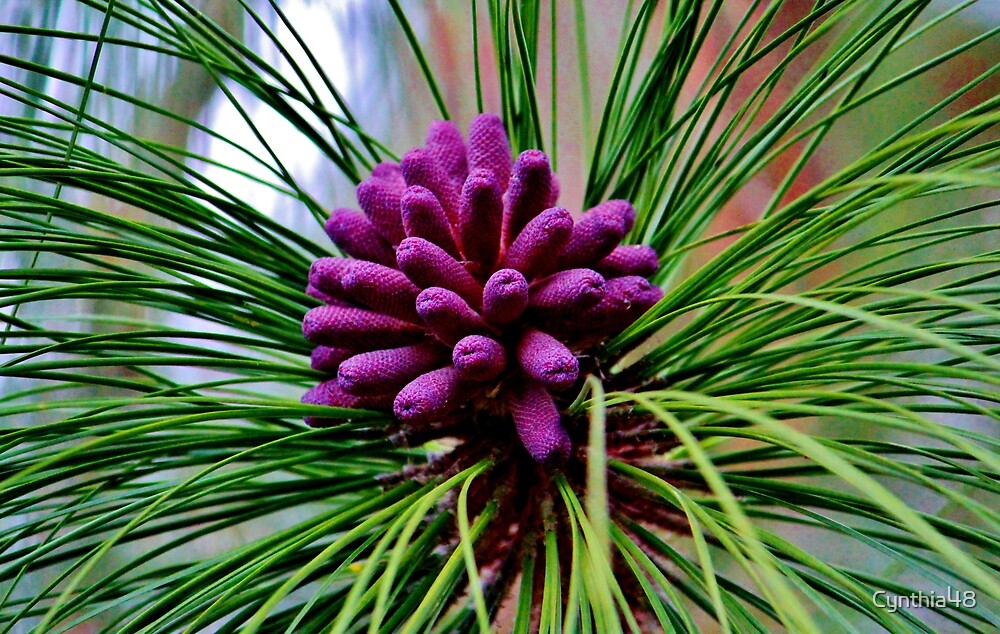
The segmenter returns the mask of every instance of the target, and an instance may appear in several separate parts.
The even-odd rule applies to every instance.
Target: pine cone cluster
[[[575,221],[568,210],[555,206],[560,187],[544,152],[528,149],[514,161],[501,119],[485,113],[472,120],[467,141],[454,123],[442,120],[431,125],[425,146],[407,152],[399,164],[382,162],[356,190],[361,211],[337,208],[327,220],[326,232],[347,258],[322,257],[311,267],[307,292],[325,303],[308,311],[303,321],[303,335],[313,344],[312,368],[337,375],[306,392],[303,402],[350,408],[391,410],[402,427],[416,429],[462,420],[480,411],[512,423],[522,445],[538,464],[560,465],[573,449],[558,407],[581,381],[581,358],[601,342],[619,333],[661,298],[663,291],[646,280],[658,267],[657,253],[648,246],[620,244],[635,222],[635,211],[627,200],[609,200],[589,210]]]

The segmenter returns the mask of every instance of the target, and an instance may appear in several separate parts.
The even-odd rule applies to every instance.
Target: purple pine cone
[[[407,186],[421,186],[431,191],[439,201],[452,225],[457,224],[458,212],[457,188],[449,178],[444,168],[432,152],[421,148],[413,148],[402,157],[400,165]]]
[[[480,270],[487,271],[494,265],[498,257],[503,208],[502,191],[495,176],[487,170],[477,169],[470,174],[462,189],[459,216],[459,232],[463,250],[466,258],[477,265]]]
[[[584,215],[606,215],[617,219],[621,224],[623,232],[625,235],[633,228],[636,218],[636,213],[634,208],[631,203],[625,200],[615,199],[603,202],[587,211]]]
[[[393,410],[398,420],[405,423],[429,423],[441,418],[464,404],[462,398],[464,391],[456,369],[450,365],[443,368],[426,373],[418,377],[401,389],[394,401]]]
[[[353,258],[370,261],[391,266],[395,265],[395,256],[392,247],[363,213],[354,210],[341,208],[334,210],[325,224],[326,233],[335,244],[347,255]]]
[[[529,286],[524,276],[518,271],[514,269],[500,269],[493,274],[486,283],[483,293],[483,314],[489,323],[500,326],[508,324],[520,317],[527,307],[529,302]]]
[[[459,295],[445,288],[431,287],[421,292],[416,299],[416,310],[428,330],[444,343],[451,345],[467,335],[486,331],[487,327],[481,316],[468,305]]]
[[[638,276],[647,277],[655,273],[659,266],[659,256],[652,247],[645,245],[623,245],[617,247],[607,256],[598,262],[595,266],[595,270],[607,277]]]
[[[621,285],[623,290],[621,292],[627,296],[631,303],[631,310],[638,311],[637,317],[648,310],[662,298],[664,293],[662,289],[652,284],[642,276],[628,276],[616,278],[616,283],[609,288],[614,292],[618,292],[617,285]]]
[[[502,122],[500,118],[492,114],[479,114],[471,123],[469,133],[468,163],[470,172],[479,169],[484,169],[494,174],[498,185],[502,191],[507,189],[512,167],[512,153],[509,141]]]
[[[425,143],[428,150],[438,161],[456,188],[461,186],[468,174],[468,167],[466,145],[462,134],[457,125],[450,121],[435,121],[430,126]]]
[[[400,173],[398,166],[384,163],[377,166],[370,177],[357,186],[357,200],[362,209],[378,232],[393,245],[397,244],[405,237],[400,214],[400,201],[405,184]]]
[[[423,238],[445,250],[448,254],[456,258],[460,255],[452,232],[451,225],[437,197],[429,189],[419,186],[411,186],[406,189],[401,200],[401,212],[404,229],[407,237],[416,237]]]
[[[388,162],[384,162],[375,165],[370,176],[374,178],[382,179],[388,181],[396,190],[401,192],[406,186],[399,164]]]
[[[464,444],[478,429],[462,406],[484,411],[474,419],[494,421],[509,411],[521,443],[539,464],[558,467],[572,457],[572,443],[558,412],[574,395],[552,396],[580,384],[581,359],[601,354],[594,348],[623,330],[664,295],[645,279],[658,269],[658,254],[648,246],[619,246],[635,222],[635,211],[627,201],[613,200],[595,206],[575,222],[568,210],[554,207],[560,186],[544,153],[529,149],[512,161],[511,147],[499,116],[483,114],[471,123],[467,145],[455,124],[442,120],[430,126],[424,147],[408,151],[399,165],[382,162],[356,189],[363,214],[343,208],[333,211],[327,224],[328,235],[350,258],[319,258],[311,268],[306,292],[327,304],[308,311],[303,320],[303,335],[316,345],[311,358],[312,368],[339,376],[310,389],[303,401],[349,407],[393,408],[401,436],[434,438],[453,434]],[[469,442],[463,452],[482,452],[482,443]]]
[[[521,337],[516,346],[516,354],[519,365],[529,377],[551,390],[560,391],[571,387],[577,380],[579,373],[579,362],[570,350],[551,335],[536,329],[529,329]]]
[[[569,269],[555,274],[544,280],[531,289],[530,306],[535,312],[545,315],[560,314],[572,314],[598,303],[605,295],[605,280],[601,275],[590,269]]]
[[[551,395],[543,386],[529,381],[512,389],[510,397],[510,409],[518,435],[524,447],[535,461],[541,464],[551,466],[559,466],[568,460],[572,447],[571,441],[560,419],[560,415]]]
[[[447,349],[437,343],[426,343],[399,348],[372,351],[353,356],[340,364],[338,371],[338,381],[341,388],[347,393],[360,396],[368,395],[395,394],[405,385],[418,376],[441,366],[448,357]]]
[[[421,288],[436,287],[446,288],[455,292],[474,308],[479,308],[482,298],[482,287],[460,263],[438,246],[421,238],[406,238],[397,249],[397,263],[408,278]]]
[[[330,304],[337,303],[339,300],[334,299],[333,297],[322,291],[312,284],[308,283],[305,290],[306,294],[325,303]]]
[[[353,409],[363,409],[384,410],[391,404],[391,400],[383,396],[355,396],[348,394],[341,389],[336,379],[320,383],[306,392],[301,399],[301,403],[316,405],[321,405]],[[312,427],[326,427],[342,422],[342,420],[319,417],[305,417],[306,424]]]
[[[342,284],[344,293],[352,300],[385,315],[414,322],[419,321],[414,305],[419,289],[399,270],[378,264],[358,261],[343,275]]]
[[[564,250],[562,258],[562,268],[568,268],[593,265],[612,253],[634,224],[635,211],[627,201],[613,200],[601,204],[585,213],[575,225],[569,241]]]
[[[639,276],[626,276],[607,280],[605,297],[597,304],[577,315],[564,315],[561,320],[548,324],[554,333],[578,346],[584,343],[597,343],[606,338],[618,333],[637,319],[663,297],[663,290]]]
[[[347,348],[330,347],[321,345],[316,347],[311,354],[311,366],[314,370],[332,373],[336,373],[340,363],[358,352]]]
[[[497,377],[503,372],[507,364],[506,352],[502,344],[491,338],[479,335],[472,335],[463,338],[456,343],[453,351],[452,360],[461,380],[466,381],[488,381]]]
[[[573,221],[569,212],[561,208],[552,208],[544,211],[529,222],[508,249],[504,263],[506,267],[518,270],[528,279],[551,273],[559,263],[553,255],[561,252],[569,239],[573,229]]]
[[[520,155],[514,165],[506,202],[503,227],[504,245],[510,245],[529,221],[548,207],[551,195],[551,171],[547,156],[539,150],[527,150]]]
[[[303,334],[308,341],[326,346],[371,349],[388,345],[401,345],[413,343],[424,336],[424,330],[417,325],[375,312],[359,308],[335,306],[321,306],[308,311],[303,320]]]
[[[323,301],[336,300],[349,301],[349,298],[344,290],[342,282],[343,278],[353,266],[357,264],[357,261],[345,258],[324,257],[316,260],[311,265],[309,274],[308,285],[325,295],[326,299],[313,295]]]
[[[607,284],[607,294],[617,299],[619,304],[625,304],[633,316],[633,320],[650,308],[663,297],[663,290],[651,284],[648,280],[641,276],[624,276],[609,280]]]

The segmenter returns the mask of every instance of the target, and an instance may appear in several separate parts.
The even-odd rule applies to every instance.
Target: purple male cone
[[[380,163],[356,190],[361,211],[335,209],[326,225],[330,237],[350,258],[319,258],[311,268],[306,292],[326,304],[306,312],[302,333],[316,345],[310,363],[315,370],[336,376],[317,385],[302,398],[305,403],[391,410],[400,425],[392,438],[431,438],[448,433],[464,438],[476,431],[474,411],[485,410],[485,421],[505,415],[511,432],[535,461],[550,468],[562,465],[572,456],[573,421],[564,420],[559,411],[573,400],[582,370],[580,359],[594,355],[593,347],[619,333],[662,297],[663,292],[645,279],[658,269],[658,254],[648,246],[620,244],[635,222],[635,211],[627,201],[613,200],[597,205],[575,221],[568,210],[554,207],[560,185],[545,154],[535,149],[522,152],[515,161],[500,117],[483,113],[471,122],[467,143],[454,122],[434,122],[428,132],[425,146],[408,151],[400,164]],[[336,421],[312,417],[308,424],[332,424]]]

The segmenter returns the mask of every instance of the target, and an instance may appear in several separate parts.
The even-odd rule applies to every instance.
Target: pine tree
[[[16,0],[0,7],[0,553],[0,632],[685,632],[989,632],[1000,608],[1000,318],[996,252],[1000,105],[995,17],[987,3],[898,0],[399,3],[254,0]]]

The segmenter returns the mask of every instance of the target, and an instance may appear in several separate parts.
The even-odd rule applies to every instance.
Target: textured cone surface
[[[422,321],[433,335],[443,342],[452,345],[465,336],[486,331],[487,327],[481,316],[468,305],[462,298],[452,291],[438,287],[431,287],[421,292],[416,301],[416,309]]]
[[[302,397],[301,402],[314,405],[321,405],[353,409],[365,409],[382,410],[391,404],[391,399],[383,396],[369,396],[359,397],[348,394],[341,389],[336,379],[332,379],[321,383],[307,391]],[[332,419],[321,417],[306,417],[304,422],[313,427],[323,427],[341,422],[339,419]]]
[[[601,275],[590,269],[571,269],[554,274],[531,291],[529,307],[538,312],[546,314],[561,313],[571,314],[597,304],[605,295],[606,280]]]
[[[412,282],[421,288],[440,287],[451,290],[459,295],[474,308],[478,308],[482,300],[482,287],[460,263],[438,246],[421,238],[407,238],[397,248],[397,262],[400,268]]]
[[[623,245],[617,247],[607,256],[598,262],[594,269],[606,277],[639,276],[646,277],[653,275],[659,267],[659,256],[652,247],[645,245]]]
[[[310,283],[306,287],[305,292],[307,295],[328,304],[332,304],[340,302],[333,297],[317,288],[317,287]]]
[[[347,348],[340,348],[324,346],[321,345],[316,347],[311,354],[311,366],[314,370],[332,373],[336,373],[341,362],[354,355],[357,351]]]
[[[504,244],[510,245],[528,222],[548,207],[552,192],[551,183],[551,171],[548,160],[544,153],[537,150],[526,150],[518,158],[514,165],[507,197],[503,228]]]
[[[420,186],[411,186],[406,189],[401,201],[401,210],[404,229],[407,237],[417,237],[422,238],[442,248],[453,257],[459,257],[458,249],[451,230],[451,225],[437,197],[429,190]]]
[[[505,350],[502,344],[495,340],[481,335],[471,335],[461,339],[456,343],[453,352],[452,361],[462,381],[487,381],[500,375],[505,369],[507,365],[507,359]]]
[[[516,320],[523,314],[529,303],[530,293],[529,286],[524,276],[518,271],[514,269],[501,269],[493,274],[487,281],[483,294],[483,313],[485,317],[491,324],[502,325],[508,324]]]
[[[467,152],[464,138],[457,125],[450,121],[435,121],[429,128],[425,143],[428,150],[431,154],[440,164],[449,178],[456,187],[461,186],[468,174]]]
[[[485,169],[493,173],[501,190],[507,190],[512,167],[512,153],[509,141],[502,122],[495,114],[481,114],[472,121],[470,126],[468,160],[470,172],[479,169]]]
[[[579,374],[579,362],[567,347],[549,334],[537,329],[531,329],[523,334],[516,347],[517,360],[526,375],[547,388],[558,391],[570,388],[576,381]]]
[[[615,335],[634,321],[663,297],[663,290],[649,283],[645,278],[637,276],[629,276],[609,279],[606,284],[606,295],[599,303],[585,310],[575,317],[564,315],[552,324],[551,332],[565,335],[567,339],[582,340],[601,339]],[[586,335],[586,339],[581,339],[573,335]]]
[[[510,407],[518,435],[524,447],[535,461],[542,464],[556,466],[565,462],[569,457],[572,445],[569,437],[562,424],[560,415],[549,392],[539,384],[526,381],[511,392]]]
[[[403,176],[408,186],[421,186],[432,192],[441,204],[451,224],[457,224],[458,205],[456,188],[449,178],[443,167],[431,151],[421,148],[414,148],[405,154],[400,164]]]
[[[345,294],[354,301],[383,314],[413,322],[418,321],[414,304],[420,289],[415,286],[404,274],[397,269],[369,262],[359,262],[347,272],[342,281]]]
[[[567,406],[581,373],[581,359],[593,357],[601,363],[599,345],[618,334],[664,295],[644,278],[658,270],[657,252],[646,246],[620,244],[635,222],[635,211],[627,201],[611,200],[593,207],[576,222],[568,210],[554,207],[560,184],[543,152],[528,149],[514,160],[500,117],[482,114],[471,123],[467,145],[455,124],[441,120],[430,127],[425,146],[406,152],[400,165],[380,163],[358,188],[358,201],[364,213],[339,209],[330,214],[329,235],[352,259],[320,258],[311,270],[307,291],[327,304],[306,313],[302,331],[317,347],[312,356],[313,367],[339,377],[309,392],[309,399],[359,406],[360,399],[394,413],[398,423],[390,433],[395,442],[422,442],[452,434],[471,451],[479,423],[512,415],[518,438],[535,461],[550,466],[565,463],[572,451],[568,423],[560,419],[559,407]]]
[[[552,208],[543,212],[529,222],[510,246],[506,255],[504,265],[519,271],[528,279],[552,272],[557,263],[553,253],[561,253],[572,233],[573,221],[569,212],[561,208]]]
[[[343,288],[342,279],[357,261],[345,258],[324,257],[314,261],[310,268],[308,284],[316,289],[331,299],[350,301]]]
[[[396,417],[402,422],[423,423],[438,420],[463,404],[461,384],[458,374],[454,367],[449,366],[421,375],[405,386],[395,398],[393,407]]]
[[[498,256],[503,209],[502,192],[494,175],[487,170],[478,169],[473,171],[463,185],[459,213],[459,232],[464,254],[467,259],[477,264],[481,270],[487,270],[493,266]]]
[[[326,233],[334,243],[347,255],[353,258],[370,261],[391,266],[395,266],[395,256],[392,247],[363,213],[349,209],[338,209],[333,212],[325,224]]]
[[[624,201],[608,201],[586,212],[575,225],[571,236],[564,250],[562,261],[564,268],[592,266],[613,252],[634,223],[635,213],[631,205]]]
[[[405,237],[400,214],[400,201],[405,184],[398,171],[398,167],[393,166],[394,170],[389,167],[382,168],[378,175],[374,172],[370,177],[357,186],[357,199],[363,211],[380,234],[393,245],[397,244]]]
[[[351,307],[331,306],[321,306],[308,311],[303,321],[303,333],[306,339],[314,343],[335,347],[348,347],[370,349],[387,345],[400,345],[415,342],[424,336],[423,329],[414,324],[365,309]]]
[[[441,366],[447,358],[447,349],[436,344],[420,344],[399,348],[372,351],[353,356],[340,364],[338,372],[338,384],[347,393],[362,396],[369,394],[395,394],[398,390],[418,376]]]

